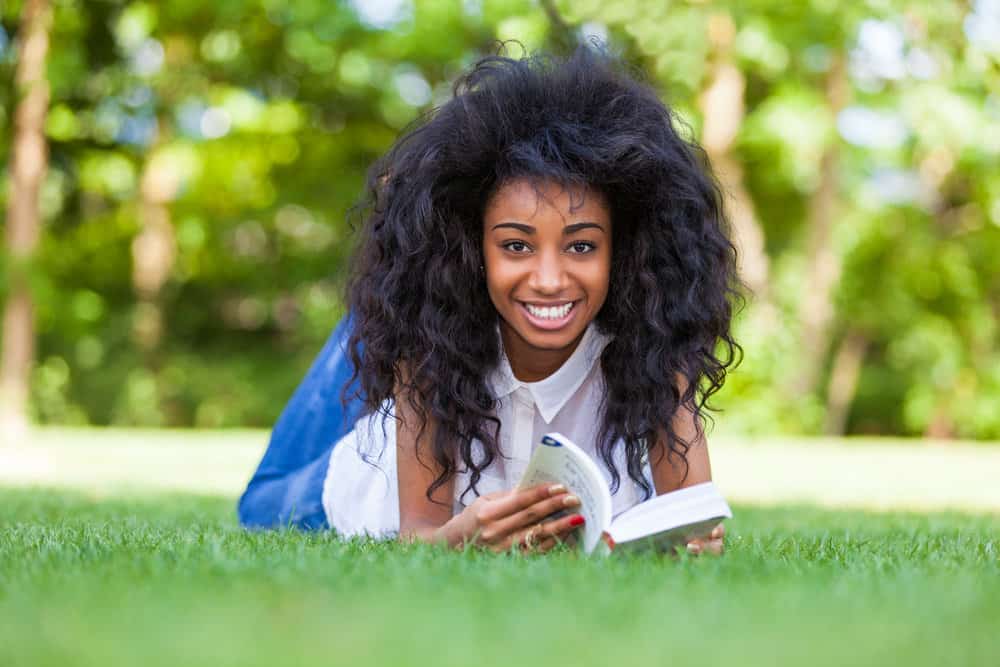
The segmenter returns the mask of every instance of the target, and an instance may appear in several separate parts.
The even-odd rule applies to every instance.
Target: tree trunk
[[[765,251],[765,236],[756,216],[752,199],[744,184],[744,174],[741,164],[731,151],[745,114],[745,80],[742,73],[732,62],[730,53],[736,30],[729,13],[716,13],[709,18],[708,35],[713,47],[715,64],[712,68],[711,80],[699,98],[699,105],[703,114],[703,128],[701,142],[708,155],[726,200],[726,209],[732,228],[733,239],[738,251],[740,277],[754,294],[758,313],[769,311],[770,298],[768,285],[769,273],[769,261]]]
[[[5,235],[10,262],[8,296],[4,307],[2,351],[0,355],[0,430],[3,441],[14,441],[25,437],[28,427],[27,406],[34,353],[34,311],[28,276],[30,263],[40,235],[39,191],[47,168],[47,147],[44,135],[44,126],[49,100],[49,89],[45,68],[52,17],[48,0],[26,0],[23,11],[18,62],[15,78],[19,102],[15,113],[14,132],[10,166],[10,198],[8,203]]]
[[[133,335],[140,348],[146,351],[148,364],[152,366],[154,353],[163,336],[163,319],[160,294],[173,269],[176,256],[176,241],[168,205],[176,196],[179,185],[179,177],[166,161],[159,159],[158,148],[164,144],[164,133],[165,121],[158,119],[156,138],[148,154],[140,182],[140,204],[139,213],[141,229],[132,243],[133,270],[132,275],[133,286],[138,302],[133,322]]]
[[[803,356],[801,373],[792,386],[796,394],[809,393],[815,390],[829,347],[830,329],[833,319],[832,291],[840,276],[841,259],[832,245],[832,233],[837,214],[840,184],[839,174],[840,154],[840,142],[833,138],[822,154],[820,168],[820,181],[809,202],[808,226],[807,273],[800,309],[801,337]],[[836,57],[827,76],[826,99],[829,110],[835,117],[845,105],[849,87],[843,55]]]
[[[828,386],[825,431],[828,435],[839,436],[844,434],[851,405],[855,397],[864,359],[870,342],[864,335],[856,331],[850,331],[841,343],[835,356]]]
[[[931,419],[924,431],[923,438],[927,440],[950,440],[956,438],[956,430],[955,425],[950,413],[946,400],[940,400],[935,408]]]

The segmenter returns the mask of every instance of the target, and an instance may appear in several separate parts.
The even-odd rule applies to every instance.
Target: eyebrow
[[[603,232],[606,230],[600,225],[593,222],[579,222],[564,226],[563,231],[563,235],[570,235],[583,230],[592,228]],[[529,235],[534,234],[537,229],[533,226],[521,223],[509,222],[504,222],[493,226],[492,230],[503,228],[512,228]]]

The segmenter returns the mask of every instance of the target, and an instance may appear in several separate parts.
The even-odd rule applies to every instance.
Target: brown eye
[[[577,254],[582,254],[590,252],[594,250],[595,246],[593,243],[580,241],[581,242],[575,242],[570,245],[570,249],[572,253]]]
[[[520,253],[525,252],[528,248],[527,244],[521,241],[511,241],[504,244],[503,245],[504,248],[511,251],[516,253]]]

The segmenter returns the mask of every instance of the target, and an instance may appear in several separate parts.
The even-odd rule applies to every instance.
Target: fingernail
[[[555,495],[566,491],[566,487],[562,484],[557,484],[549,487],[548,491],[550,495]]]
[[[687,550],[689,554],[696,555],[701,552],[701,547],[697,544],[693,543],[689,543],[687,546]]]
[[[583,525],[585,522],[585,518],[581,515],[575,515],[570,519],[569,524],[572,527],[577,527]]]
[[[564,506],[569,507],[577,506],[581,503],[578,497],[574,495],[567,495],[563,500]]]

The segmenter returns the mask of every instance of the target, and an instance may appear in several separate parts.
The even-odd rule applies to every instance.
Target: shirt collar
[[[522,382],[514,376],[506,354],[502,352],[498,366],[491,372],[490,381],[495,397],[499,399],[507,396],[522,387],[527,389],[545,422],[549,424],[570,398],[579,388],[610,341],[610,337],[599,332],[594,324],[590,322],[581,340],[569,358],[551,375],[537,382]]]

